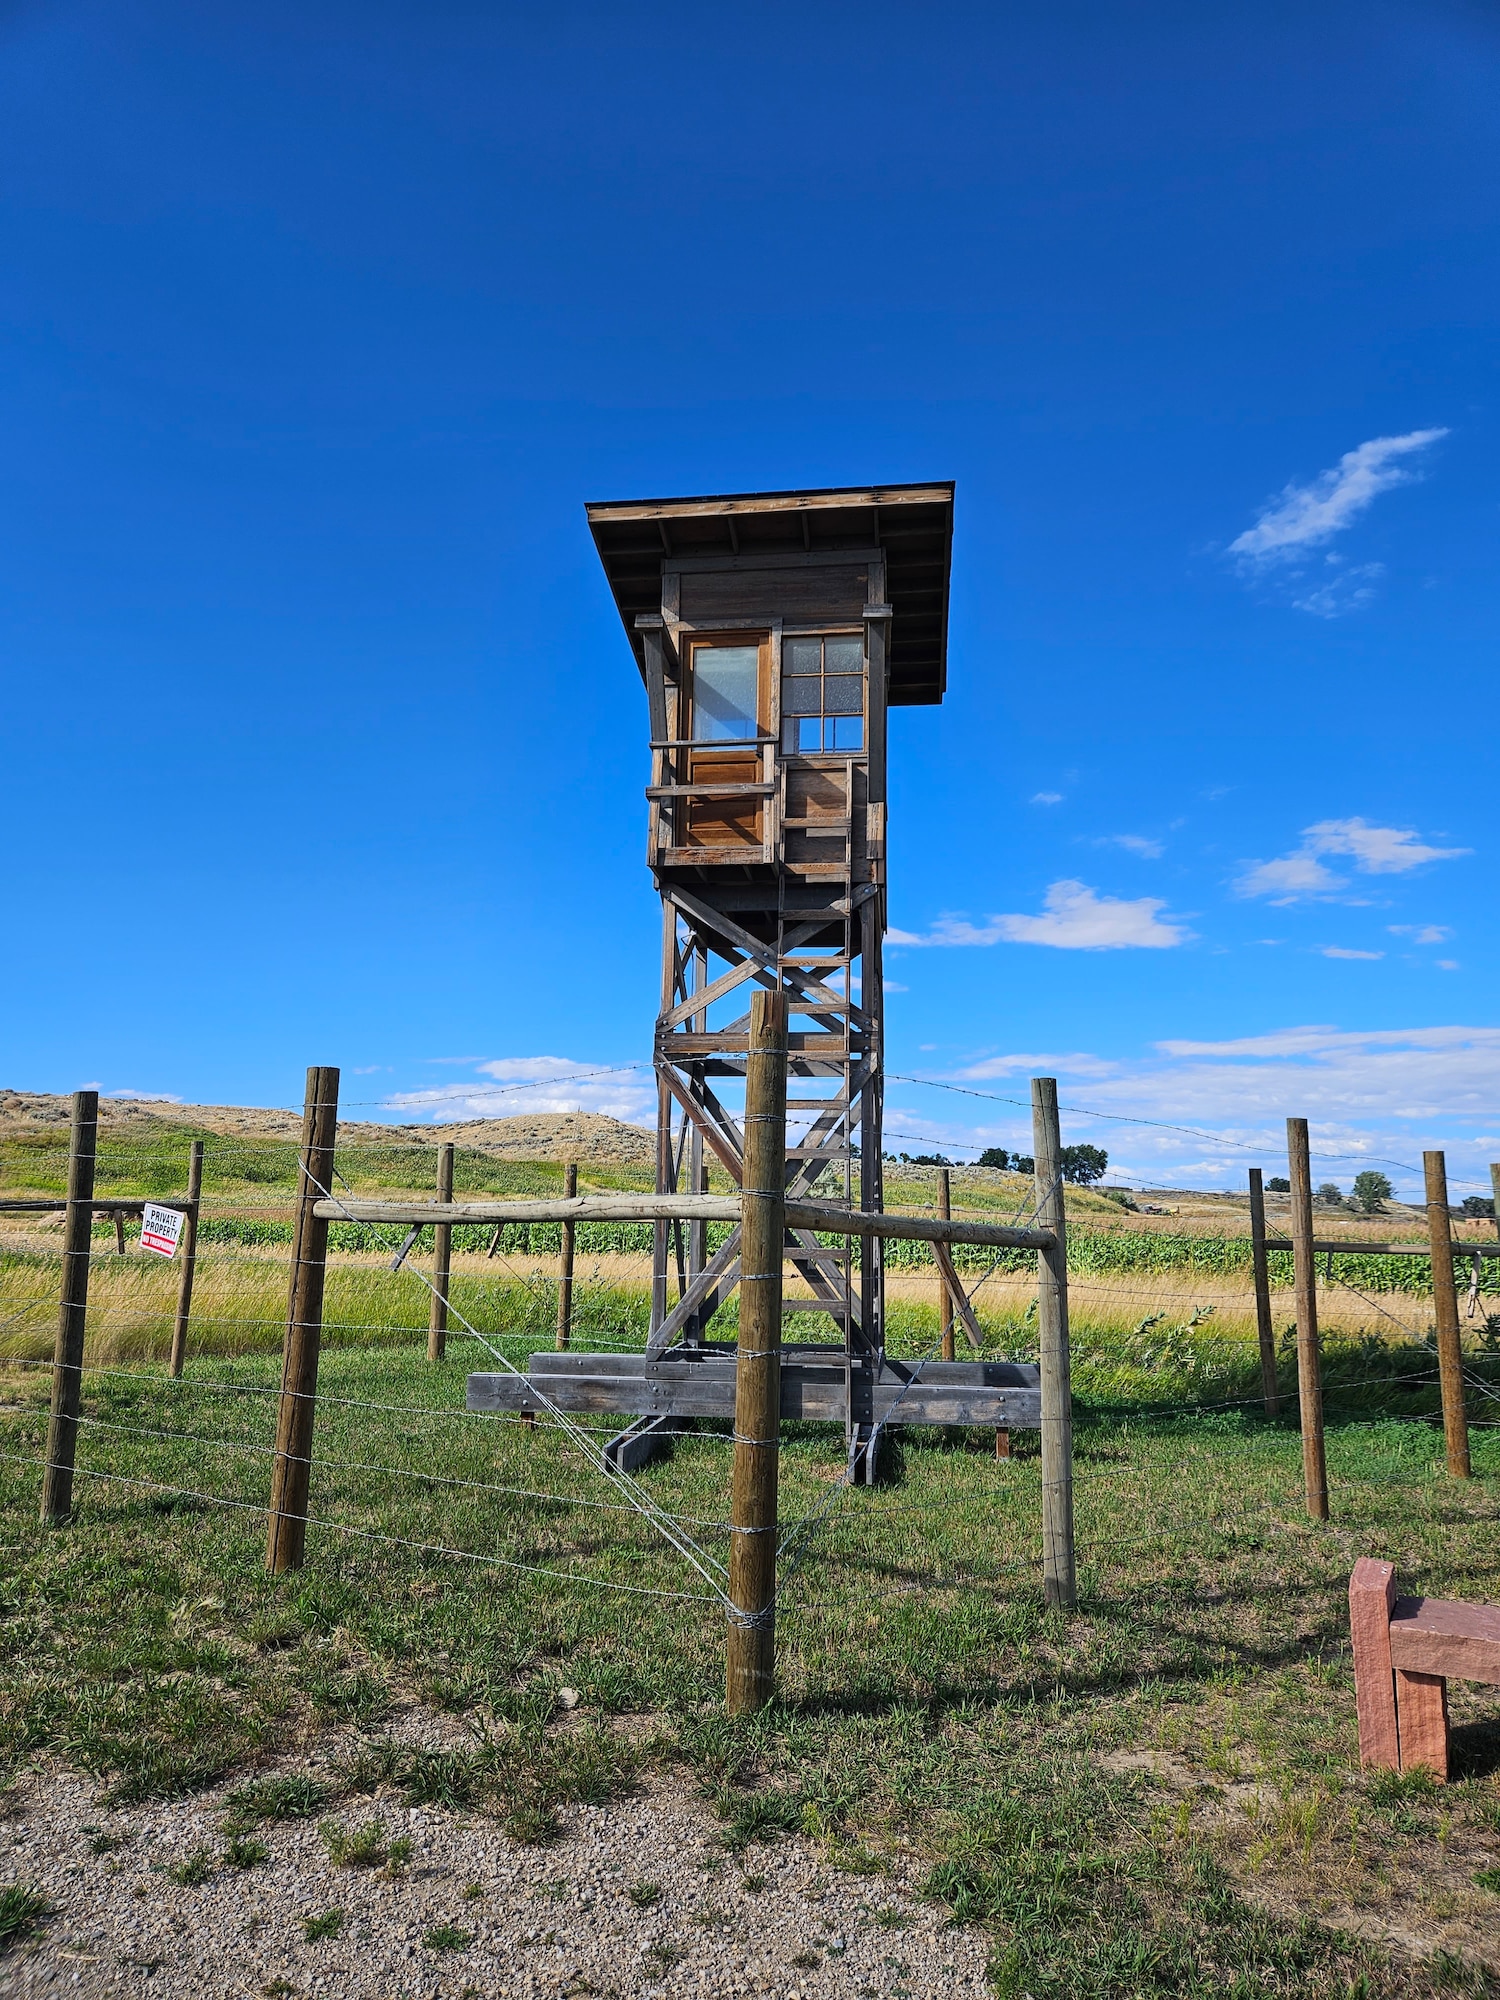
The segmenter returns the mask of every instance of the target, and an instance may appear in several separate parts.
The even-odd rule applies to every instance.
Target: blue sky
[[[1500,1150],[1492,782],[1500,37],[1494,10],[1455,4],[673,8],[18,3],[1,12],[0,611],[10,918],[0,996],[0,1082],[295,1103],[307,1062],[338,1062],[363,1116],[583,1106],[644,1117],[658,927],[644,858],[645,701],[584,527],[585,499],[946,477],[958,482],[948,697],[893,717],[890,1070],[976,1091],[892,1085],[893,1145],[1016,1143],[1028,1073],[1059,1075],[1072,1136],[1105,1143],[1126,1177],[1216,1186],[1276,1160],[1286,1114],[1308,1115],[1329,1176],[1440,1144],[1467,1185]]]

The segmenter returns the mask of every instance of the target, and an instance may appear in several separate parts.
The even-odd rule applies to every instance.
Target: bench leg
[[[1398,1714],[1401,1768],[1408,1771],[1422,1766],[1432,1771],[1439,1781],[1447,1783],[1449,1772],[1449,1726],[1446,1677],[1396,1668],[1394,1673]]]
[[[1395,1573],[1391,1563],[1362,1558],[1356,1565],[1348,1588],[1361,1765],[1367,1768],[1401,1769],[1401,1750],[1390,1646],[1389,1627],[1395,1592]]]

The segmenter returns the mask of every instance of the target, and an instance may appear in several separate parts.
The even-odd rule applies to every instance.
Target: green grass
[[[13,1883],[0,1886],[0,1954],[26,1938],[39,1927],[51,1910],[50,1898],[29,1884]]]
[[[1305,1520],[1296,1433],[1226,1402],[1251,1378],[1198,1329],[1174,1372],[1102,1332],[1081,1340],[1076,1464],[1081,1603],[1073,1617],[1046,1610],[1039,1593],[1039,1465],[1030,1434],[997,1466],[988,1437],[910,1429],[895,1444],[887,1485],[843,1496],[787,1576],[778,1636],[781,1700],[761,1717],[732,1723],[722,1714],[723,1616],[698,1578],[636,1515],[578,1503],[613,1499],[554,1431],[462,1416],[467,1342],[434,1368],[413,1348],[336,1346],[324,1354],[311,1498],[315,1524],[302,1572],[264,1574],[264,1513],[277,1365],[266,1355],[195,1360],[179,1384],[150,1367],[87,1377],[76,1520],[53,1533],[35,1526],[45,1378],[18,1371],[0,1396],[0,1464],[8,1555],[0,1577],[0,1768],[60,1756],[122,1803],[228,1784],[226,1834],[286,1818],[333,1818],[347,1854],[376,1825],[363,1865],[391,1867],[394,1846],[369,1813],[375,1795],[493,1816],[517,1839],[550,1839],[570,1805],[609,1802],[651,1765],[677,1763],[712,1801],[730,1851],[794,1833],[859,1871],[918,1857],[934,1899],[992,1931],[998,1993],[1378,1996],[1485,1988],[1450,1962],[1420,1970],[1339,1927],[1373,1908],[1423,1935],[1440,1894],[1480,1938],[1496,1904],[1482,1881],[1500,1825],[1500,1718],[1488,1693],[1454,1686],[1456,1782],[1445,1790],[1359,1774],[1343,1593],[1357,1554],[1396,1560],[1404,1588],[1500,1602],[1500,1430],[1474,1431],[1475,1482],[1447,1479],[1417,1354],[1350,1343],[1329,1358],[1331,1527]],[[722,1556],[728,1461],[723,1431],[702,1430],[643,1475],[653,1494]],[[842,1442],[827,1428],[789,1425],[783,1455],[782,1518],[795,1522],[834,1491]],[[412,1697],[468,1723],[466,1737],[439,1751],[390,1737],[388,1705]],[[305,1768],[308,1732],[348,1746]],[[558,1729],[565,1685],[582,1703]]]

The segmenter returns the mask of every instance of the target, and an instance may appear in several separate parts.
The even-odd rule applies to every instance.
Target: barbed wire
[[[525,1572],[569,1583],[682,1602],[717,1603],[718,1596],[659,1589],[525,1563],[518,1560],[385,1533],[306,1514],[306,1524],[356,1538],[405,1548],[421,1553]],[[246,1502],[155,1481],[136,1475],[111,1473],[75,1465],[75,1476],[166,1492],[207,1505],[265,1515],[265,1503]],[[46,1460],[0,1450],[0,1459],[30,1466],[39,1471],[45,1468]]]

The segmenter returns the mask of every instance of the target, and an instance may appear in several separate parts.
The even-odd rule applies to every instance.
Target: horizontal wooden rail
[[[662,1219],[737,1223],[742,1211],[738,1196],[625,1194],[555,1199],[487,1201],[445,1204],[430,1202],[325,1198],[313,1210],[318,1219],[405,1225],[475,1223],[489,1226],[557,1222],[639,1222]],[[834,1234],[960,1243],[1003,1248],[1042,1249],[1054,1247],[1052,1231],[921,1217],[857,1212],[823,1204],[789,1201],[784,1205],[788,1226]]]
[[[774,795],[777,788],[773,784],[760,782],[742,783],[715,782],[699,784],[653,785],[646,788],[645,795],[649,801],[679,798],[732,799],[739,798],[768,798]]]

